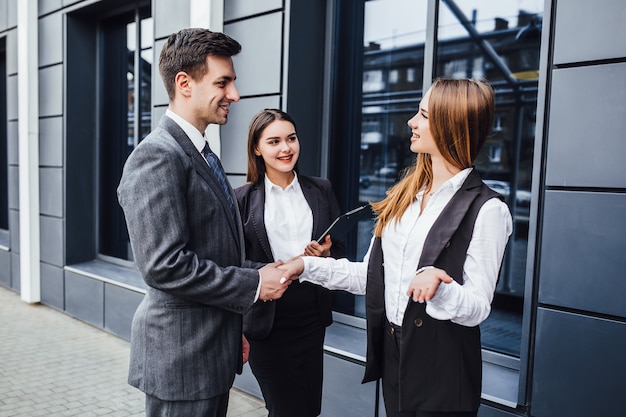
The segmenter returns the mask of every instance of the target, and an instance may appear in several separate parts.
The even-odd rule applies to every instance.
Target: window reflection
[[[381,200],[389,187],[395,183],[403,168],[413,163],[415,157],[409,150],[409,131],[407,122],[415,113],[422,94],[423,80],[423,49],[426,33],[427,2],[410,0],[371,0],[364,2],[363,57],[362,107],[361,112],[361,137],[359,151],[359,187],[358,198],[361,203]],[[364,297],[360,296],[336,297],[335,310],[364,318]],[[368,249],[372,234],[373,221],[362,221],[358,227],[355,258],[361,260]]]
[[[513,214],[515,228],[505,256],[490,318],[481,325],[484,348],[519,357],[532,171],[537,94],[539,55],[543,2],[535,0],[460,1],[440,0],[436,35],[435,66],[433,77],[484,78],[490,81],[496,93],[496,114],[492,136],[485,145],[476,163],[476,168],[489,186],[504,196]],[[365,3],[361,137],[359,153],[359,199],[363,202],[381,200],[385,195],[385,191],[396,182],[403,169],[413,163],[415,156],[409,150],[409,132],[406,122],[415,113],[423,92],[424,47],[427,10],[426,1],[372,0]],[[357,259],[361,258],[369,246],[372,222],[363,222],[358,229]],[[351,314],[363,316],[362,297],[355,297],[355,307]]]
[[[423,67],[423,46],[425,38],[426,17],[426,2],[421,2],[398,0],[374,0],[365,2],[363,78],[362,99],[362,125],[360,155],[360,190],[359,199],[364,202],[379,200],[384,197],[386,190],[397,180],[401,167],[411,164],[414,158],[409,150],[409,133],[406,122],[415,112],[422,93]],[[389,20],[383,16],[390,16]],[[419,51],[415,48],[420,45]]]
[[[514,221],[514,231],[509,242],[496,292],[491,316],[481,325],[483,347],[519,357],[527,246],[537,95],[540,42],[543,4],[533,0],[486,2],[476,2],[441,0],[439,8],[435,76],[485,78],[491,82],[496,94],[496,114],[492,136],[485,145],[475,164],[486,184],[504,196],[511,210]]]
[[[101,86],[101,121],[101,132],[99,175],[100,190],[99,203],[99,254],[119,259],[129,260],[133,259],[124,219],[117,200],[116,189],[120,179],[123,165],[135,146],[150,132],[151,122],[151,84],[153,36],[152,32],[153,24],[149,7],[143,7],[101,22],[100,50],[103,57],[101,71],[108,76],[103,78]]]

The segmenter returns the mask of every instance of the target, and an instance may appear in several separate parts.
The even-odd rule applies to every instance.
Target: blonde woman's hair
[[[438,149],[445,160],[456,168],[463,169],[471,167],[481,148],[491,131],[495,108],[494,94],[490,85],[485,80],[437,78],[431,86],[428,107],[430,131]],[[371,204],[376,215],[375,236],[380,237],[385,226],[393,219],[397,222],[405,211],[413,202],[418,192],[423,189],[430,191],[433,173],[430,154],[418,154],[415,165],[407,169],[399,182],[387,191],[385,199]]]

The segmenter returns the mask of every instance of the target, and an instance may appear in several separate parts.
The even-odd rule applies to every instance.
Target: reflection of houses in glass
[[[404,156],[411,156],[408,147],[408,130],[406,122],[415,112],[417,107],[417,99],[420,95],[423,75],[423,44],[386,50],[380,50],[379,44],[371,43],[366,48],[364,56],[362,134],[361,174],[379,177],[387,182],[394,182],[397,177],[398,163],[403,166],[407,165]]]
[[[128,106],[127,110],[128,118],[128,146],[133,147],[137,144],[135,141],[139,141],[145,137],[151,131],[151,78],[152,64],[139,54],[139,63],[138,65],[141,76],[136,81],[135,72],[135,51],[128,49],[128,70],[127,74],[128,86],[128,95],[127,100]],[[139,109],[141,116],[138,126],[135,126],[135,116],[137,109],[135,105],[136,101],[139,101]],[[139,82],[139,95],[135,89],[135,82]],[[138,129],[138,134],[134,131]]]
[[[467,27],[468,36],[438,41],[435,74],[455,78],[484,78],[490,81],[496,93],[496,117],[492,136],[485,145],[476,165],[483,178],[508,183],[508,202],[515,201],[519,189],[524,196],[530,189],[538,74],[538,63],[541,22],[540,16],[519,11],[517,27],[511,28],[506,20],[496,17],[493,31],[480,33]],[[409,130],[406,123],[415,113],[422,95],[424,44],[382,50],[377,43],[369,43],[364,52],[361,152],[361,176],[370,176],[389,185],[397,179],[398,172],[415,160],[409,149]],[[460,24],[472,25],[458,16]]]

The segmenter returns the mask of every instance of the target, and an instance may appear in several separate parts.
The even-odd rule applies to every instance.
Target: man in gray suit
[[[147,292],[136,312],[132,323],[129,383],[146,393],[146,417],[226,416],[229,392],[236,373],[240,373],[245,359],[246,343],[242,335],[242,316],[256,300],[269,301],[281,297],[289,282],[281,283],[282,272],[271,265],[252,265],[245,262],[242,226],[233,191],[226,180],[219,160],[211,153],[204,135],[208,124],[226,124],[230,104],[239,100],[232,57],[242,49],[239,43],[226,35],[203,29],[185,29],[168,37],[160,56],[159,69],[169,96],[169,107],[156,128],[136,147],[127,160],[118,189],[118,198],[125,215],[136,264],[147,285]]]

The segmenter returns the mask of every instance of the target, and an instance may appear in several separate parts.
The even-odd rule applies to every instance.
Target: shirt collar
[[[458,191],[461,187],[472,170],[474,168],[470,167],[461,171],[451,178],[448,181],[454,192]]]
[[[264,181],[266,195],[274,190],[279,191],[283,191],[282,187],[275,184],[268,178],[266,173]],[[285,192],[292,191],[298,191],[300,187],[299,185],[298,176],[294,171],[294,177],[292,181],[284,190]]]
[[[166,111],[165,115],[169,117],[181,127],[181,128],[189,138],[200,153],[201,153],[204,148],[206,141],[204,134],[195,127],[190,123],[178,115],[168,108]]]
[[[442,185],[435,193],[436,194],[442,191],[447,190],[451,190],[453,194],[459,190],[472,170],[474,168],[470,167],[463,170],[456,174],[445,182]],[[418,194],[418,196],[423,196],[425,190],[422,189]]]

